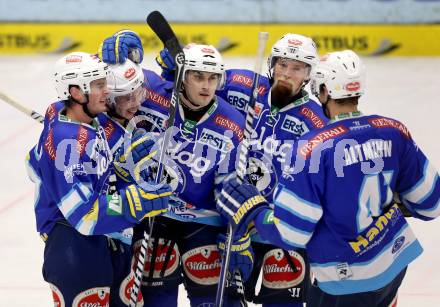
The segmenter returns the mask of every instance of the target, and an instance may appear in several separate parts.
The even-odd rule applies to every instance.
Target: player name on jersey
[[[378,158],[382,158],[391,157],[392,153],[392,140],[370,140],[362,144],[354,145],[344,149],[345,164],[346,166],[361,162]]]

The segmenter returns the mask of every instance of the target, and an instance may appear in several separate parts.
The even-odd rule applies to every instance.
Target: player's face
[[[185,77],[184,84],[185,92],[190,101],[189,100],[190,105],[188,107],[195,110],[204,107],[209,104],[214,97],[217,87],[220,81],[220,75],[215,73],[206,72],[198,71],[188,71]]]
[[[102,78],[92,81],[90,84],[91,90],[89,96],[88,108],[92,114],[97,114],[108,111],[107,103],[108,91],[106,78]]]
[[[115,108],[116,113],[123,118],[128,120],[132,119],[135,114],[138,110],[141,103],[145,100],[146,94],[145,88],[142,86],[137,87],[132,93],[120,96],[115,97],[115,101],[116,103]]]
[[[290,59],[282,58],[278,58],[274,65],[274,70],[273,74],[274,78],[274,87],[278,86],[283,87],[290,89],[290,96],[296,95],[300,90],[304,81],[308,78],[309,68],[305,63]]]

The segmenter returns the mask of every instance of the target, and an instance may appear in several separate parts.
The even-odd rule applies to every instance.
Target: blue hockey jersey
[[[425,220],[437,217],[440,213],[440,184],[437,171],[413,141],[407,128],[396,120],[376,115],[365,116],[358,112],[338,116],[326,127],[313,131],[298,141],[294,148],[296,156],[293,178],[282,178],[275,194],[274,221],[283,241],[293,247],[306,247],[312,270],[322,290],[333,295],[339,295],[376,290],[388,284],[402,270],[422,252],[422,248],[396,204],[392,205],[393,192],[398,194],[414,216]]]
[[[310,131],[324,127],[327,121],[320,106],[303,90],[300,98],[279,109],[272,105],[269,79],[261,75],[259,82],[258,94],[255,109],[256,117],[253,122],[254,128],[250,143],[249,154],[250,179],[266,199],[271,203],[275,186],[282,177],[291,178],[293,170],[290,168],[291,160],[295,158],[292,154],[293,145],[299,137]],[[246,108],[252,94],[253,77],[254,72],[241,69],[226,70],[226,82],[224,88],[217,93],[244,115],[246,114]]]
[[[123,230],[132,226],[123,216],[119,201],[107,193],[109,188],[108,180],[111,173],[112,156],[105,135],[104,129],[94,120],[92,125],[84,124],[72,121],[63,114],[64,106],[62,102],[58,102],[49,106],[45,116],[44,127],[38,143],[29,153],[26,159],[29,177],[36,185],[35,210],[38,231],[42,234],[49,234],[56,222],[66,221],[84,235],[106,234]]]
[[[171,144],[165,170],[169,175],[169,183],[175,192],[171,198],[169,210],[165,215],[174,219],[187,222],[195,222],[217,226],[224,225],[216,210],[215,191],[220,191],[222,182],[228,174],[235,170],[237,148],[243,137],[243,131],[244,119],[242,115],[221,98],[216,97],[214,103],[204,116],[197,122],[186,120],[181,106],[179,105],[176,113]],[[162,79],[152,71],[145,70],[146,87],[148,95],[146,100],[141,106],[139,114],[150,119],[154,131],[163,131],[168,116],[173,84]]]

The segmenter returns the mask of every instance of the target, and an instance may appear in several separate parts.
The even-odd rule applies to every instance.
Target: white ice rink
[[[27,152],[37,141],[41,128],[40,124],[6,104],[0,101],[0,172],[1,176],[0,195],[0,307],[32,306],[36,307],[51,306],[51,294],[42,277],[41,270],[43,255],[43,243],[36,232],[33,205],[33,196],[34,186],[27,177],[24,166],[24,159]],[[435,165],[440,169],[440,139],[439,135],[440,119],[440,58],[364,58],[368,71],[367,86],[367,94],[361,99],[360,109],[368,114],[375,113],[396,118],[406,124],[418,144]],[[440,220],[428,222],[410,220],[412,226],[426,251],[410,266],[400,291],[399,306],[440,306]],[[0,57],[0,90],[23,104],[44,114],[47,105],[55,100],[56,95],[51,82],[51,74],[53,65],[58,56],[33,57]],[[253,67],[253,60],[248,58],[225,59],[228,67]],[[144,66],[156,69],[151,56],[144,60]],[[182,306],[189,306],[183,291],[180,300]]]

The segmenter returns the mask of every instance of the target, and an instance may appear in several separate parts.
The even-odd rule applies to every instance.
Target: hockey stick
[[[33,110],[27,108],[17,101],[11,98],[2,92],[0,92],[0,99],[16,109],[29,116],[35,120],[41,123],[45,122],[44,121],[44,116]]]
[[[238,158],[237,179],[240,184],[243,182],[246,172],[249,141],[251,137],[253,129],[253,123],[255,115],[255,111],[254,109],[258,94],[259,86],[258,87],[262,68],[262,63],[264,59],[264,52],[268,38],[268,32],[259,32],[258,39],[257,57],[255,62],[254,77],[252,91],[252,96],[247,106],[246,119],[244,134],[244,138],[241,144]],[[216,307],[222,307],[229,263],[230,259],[232,243],[232,235],[233,233],[231,223],[228,226],[228,232],[225,244],[226,246],[223,259],[216,297]]]
[[[158,162],[158,169],[155,181],[157,184],[161,181],[164,168],[164,160],[172,135],[172,128],[174,124],[175,116],[179,99],[179,90],[180,90],[183,78],[183,67],[185,60],[185,56],[176,36],[169,24],[161,13],[157,11],[152,11],[147,18],[147,23],[163,43],[170,53],[175,59],[176,67],[176,71],[173,90],[170,105],[169,116],[167,122],[167,129],[166,129]],[[130,307],[136,307],[142,280],[148,248],[152,243],[152,233],[154,221],[154,216],[149,221],[149,235],[145,230],[141,245],[140,250],[136,264],[136,268],[134,281],[130,297]]]

